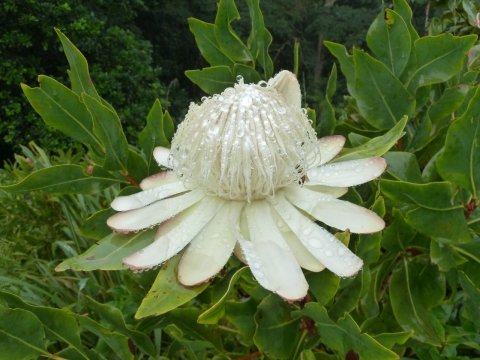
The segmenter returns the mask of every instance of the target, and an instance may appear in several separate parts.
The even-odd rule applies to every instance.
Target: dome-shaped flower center
[[[275,189],[298,183],[308,170],[308,161],[312,161],[312,152],[316,151],[316,135],[307,118],[304,110],[287,101],[275,86],[275,81],[256,85],[246,85],[241,81],[233,88],[229,88],[220,94],[204,100],[200,106],[192,103],[185,119],[179,127],[173,140],[171,150],[175,171],[179,177],[183,179],[187,187],[192,188],[200,187],[208,194],[231,200],[249,201],[274,195]]]

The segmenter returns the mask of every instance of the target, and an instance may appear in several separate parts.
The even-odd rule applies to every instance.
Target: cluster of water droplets
[[[265,82],[247,85],[243,83],[243,79],[239,79],[239,83],[220,94],[204,99],[201,105],[191,104],[184,122],[180,125],[172,143],[171,154],[175,162],[174,170],[188,188],[200,187],[208,194],[231,200],[251,201],[273,195],[278,188],[299,182],[305,174],[312,157],[308,155],[317,150],[315,133],[306,115],[306,110],[290,105],[276,89]]]

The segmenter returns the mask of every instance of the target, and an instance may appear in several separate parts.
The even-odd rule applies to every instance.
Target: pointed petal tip
[[[301,108],[301,92],[299,83],[296,77],[292,72],[285,70],[281,71],[271,79],[268,81],[269,85],[273,87],[283,96],[287,103],[297,108]]]
[[[162,147],[156,147],[153,152],[153,155],[159,166],[162,166],[168,168],[172,168],[172,166],[169,161],[170,157],[170,149]]]

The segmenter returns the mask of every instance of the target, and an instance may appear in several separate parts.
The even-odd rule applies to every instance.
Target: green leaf
[[[174,324],[170,324],[164,328],[165,333],[169,335],[173,339],[177,341],[181,344],[182,349],[188,354],[190,359],[198,359],[196,353],[203,351],[206,349],[215,347],[209,342],[198,340],[191,340],[185,337],[181,329]]]
[[[329,77],[325,94],[326,98],[330,99],[331,100],[334,95],[336,91],[337,79],[337,71],[336,64],[333,64],[331,73]]]
[[[85,252],[79,256],[65,260],[61,264],[57,266],[56,271],[64,271],[70,269],[76,271],[89,271],[98,269],[107,270],[120,270],[128,268],[123,263],[124,258],[138,251],[151,244],[153,241],[156,229],[150,229],[137,233],[122,234],[118,233],[112,233],[94,245]]]
[[[477,199],[477,190],[480,186],[480,117],[480,87],[478,87],[474,97],[471,100],[466,112],[458,119],[453,122],[448,131],[444,150],[437,160],[437,169],[442,178],[457,184],[471,192],[474,199]]]
[[[313,128],[317,127],[316,126],[316,111],[314,109],[308,108],[307,109],[307,117],[311,122]]]
[[[135,151],[131,149],[128,149],[128,155],[126,165],[127,171],[131,179],[132,179],[138,184],[149,175],[147,163],[143,157]]]
[[[384,64],[374,59],[369,55],[356,49],[354,53],[355,73],[356,77],[355,84],[356,100],[361,114],[372,126],[378,129],[387,129],[393,127],[399,119],[412,114],[415,108],[415,100],[402,84]]]
[[[257,84],[260,80],[261,82],[261,78],[257,71],[251,67],[246,65],[240,64],[235,64],[233,68],[233,73],[235,78],[238,79],[239,76],[242,76],[245,84]]]
[[[218,44],[215,35],[215,26],[212,24],[204,22],[194,18],[189,18],[188,21],[190,29],[194,36],[197,45],[202,55],[211,66],[216,66],[223,65],[232,68],[235,63],[231,60],[223,53]]]
[[[139,144],[143,150],[147,160],[148,176],[160,172],[159,167],[153,157],[153,152],[154,148],[159,146],[169,148],[170,144],[166,137],[165,130],[164,118],[160,101],[156,99],[152,108],[147,117],[147,124],[139,135]]]
[[[320,104],[319,109],[319,114],[320,114],[318,122],[316,122],[316,128],[319,138],[333,135],[336,123],[335,111],[330,101],[336,91],[337,73],[336,65],[334,64],[328,81],[325,98]]]
[[[168,110],[164,112],[163,125],[164,133],[166,138],[170,143],[173,138],[175,133],[175,126],[173,121],[168,111]]]
[[[0,189],[12,193],[28,193],[34,191],[43,191],[52,194],[89,194],[96,193],[116,183],[127,183],[129,182],[119,180],[111,175],[100,167],[96,166],[93,169],[92,175],[86,175],[82,166],[66,164],[68,165],[57,165],[35,171],[29,175],[20,182],[16,184],[7,186],[0,186]]]
[[[225,314],[225,305],[227,300],[234,289],[234,286],[237,282],[244,274],[249,272],[249,267],[243,267],[235,272],[228,282],[228,287],[224,290],[226,290],[222,297],[210,308],[200,315],[197,321],[202,324],[216,324]]]
[[[404,217],[401,211],[393,207],[392,212],[393,220],[392,224],[387,227],[384,233],[382,240],[382,247],[387,250],[393,252],[391,253],[405,252],[409,246],[410,242],[416,234],[416,231],[406,222]]]
[[[417,122],[417,126],[414,133],[409,142],[408,145],[404,146],[405,151],[414,152],[424,147],[429,142],[432,131],[432,123],[429,118],[426,112],[421,118],[420,122]],[[424,89],[426,88],[421,88]]]
[[[312,318],[317,324],[317,328],[324,344],[330,348],[338,352],[343,359],[350,349],[358,354],[360,359],[371,360],[389,360],[400,359],[397,355],[383,346],[366,333],[362,334],[358,326],[348,313],[345,317],[339,320],[337,325],[329,318],[325,308],[316,303],[307,303],[301,313],[303,315]]]
[[[69,75],[72,86],[72,90],[80,97],[84,92],[98,101],[101,100],[93,84],[89,74],[87,61],[83,55],[74,45],[59,29],[55,28],[55,30],[60,39],[66,56],[70,66],[70,70]]]
[[[235,62],[246,63],[254,62],[254,59],[246,46],[235,33],[231,27],[231,22],[240,19],[240,16],[233,0],[221,0],[218,6],[218,9],[215,21],[215,35],[218,44],[223,53]]]
[[[386,9],[384,13],[380,13],[369,29],[367,35],[367,44],[377,59],[384,63],[396,77],[399,77],[407,64],[410,55],[411,47],[411,39],[409,31],[403,18],[393,10]]]
[[[103,165],[104,169],[109,171],[118,170],[122,170],[126,172],[126,165],[128,154],[128,144],[122,129],[120,121],[117,114],[92,97],[84,93],[83,92],[82,97],[84,102],[93,119],[95,133],[102,142],[106,153],[105,156],[105,161]]]
[[[415,155],[410,153],[404,152],[389,152],[382,155],[387,162],[388,166],[387,171],[391,176],[397,180],[414,183],[424,183],[417,160]]]
[[[247,43],[251,53],[254,58],[257,59],[264,71],[264,79],[267,80],[272,77],[274,68],[272,59],[268,53],[268,49],[272,41],[272,37],[269,31],[265,28],[263,16],[259,6],[259,0],[246,0],[249,10],[252,26],[250,34]]]
[[[86,297],[89,305],[101,319],[112,326],[114,330],[126,336],[143,352],[155,358],[155,350],[151,341],[147,335],[138,331],[132,329],[131,326],[126,324],[122,312],[115,307],[105,304],[100,304],[90,297]]]
[[[308,273],[305,277],[309,285],[309,291],[314,295],[316,300],[320,305],[325,306],[335,295],[339,287],[340,282],[340,278],[328,270],[322,271],[317,273],[313,272]]]
[[[194,298],[209,286],[209,282],[193,287],[184,287],[178,280],[178,273],[177,268],[182,255],[180,254],[165,262],[149,292],[140,305],[135,316],[138,319],[152,315],[158,316],[176,308]]]
[[[404,134],[403,129],[405,128],[408,118],[405,116],[394,126],[388,132],[381,136],[373,138],[363,145],[353,148],[343,148],[337,157],[332,162],[336,162],[352,160],[382,155],[389,151]]]
[[[86,316],[82,315],[72,314],[83,328],[89,331],[97,336],[109,346],[120,359],[133,360],[134,358],[129,348],[129,339],[128,337],[118,333],[110,330],[104,326]]]
[[[54,341],[58,340],[69,345],[75,352],[79,358],[89,359],[84,351],[80,337],[80,330],[74,317],[66,311],[49,307],[33,306],[26,303],[19,297],[13,294],[1,291],[0,292],[0,302],[7,307],[14,308],[19,308],[30,312],[35,315],[42,324],[45,331],[46,338],[49,340]]]
[[[225,303],[225,315],[228,320],[240,333],[243,337],[242,345],[247,342],[246,346],[250,346],[253,345],[253,339],[256,328],[256,325],[254,320],[254,316],[257,311],[257,304],[252,297],[246,301],[242,302],[229,300]]]
[[[452,247],[455,251],[463,257],[469,260],[468,261],[458,266],[458,270],[463,271],[471,280],[477,288],[480,288],[480,238],[475,236],[469,244],[453,245]]]
[[[377,335],[373,335],[372,337],[378,342],[387,348],[391,348],[396,344],[402,345],[403,344],[412,336],[414,332],[412,331],[404,331],[406,332],[390,333],[385,333]]]
[[[103,145],[94,133],[92,119],[88,111],[77,94],[55,80],[42,75],[38,77],[40,88],[32,88],[22,83],[22,89],[32,106],[47,124],[69,136],[87,145],[94,146],[98,150],[103,149]]]
[[[272,294],[264,299],[258,307],[258,310],[255,316],[255,320],[257,327],[254,337],[254,341],[259,350],[269,356],[280,359],[291,359],[300,336],[298,329],[300,322],[300,316],[291,317],[289,304],[276,295]]]
[[[435,103],[430,106],[428,110],[428,115],[433,124],[443,119],[452,115],[460,106],[463,102],[466,96],[469,89],[468,87],[460,85],[460,86],[454,88],[450,88],[446,89],[439,100]]]
[[[189,70],[184,73],[191,81],[197,85],[204,91],[208,94],[212,95],[219,94],[229,87],[233,87],[234,83],[232,72],[229,67],[225,66],[214,66],[216,67],[205,68],[201,70]]]
[[[405,84],[408,90],[413,94],[420,87],[427,85],[446,81],[456,74],[461,68],[468,52],[477,40],[477,35],[471,35],[460,37],[455,37],[449,33],[436,36],[429,36],[418,39],[414,45],[414,51],[416,58],[416,68],[411,74]]]
[[[430,319],[429,311],[443,301],[445,294],[445,278],[435,265],[412,260],[404,258],[398,263],[393,272],[389,288],[391,303],[396,318],[399,324],[407,331],[414,330],[413,338],[419,341],[427,343],[436,346],[440,346],[442,340],[436,331]]]
[[[406,0],[393,0],[393,3],[395,12],[399,14],[403,19],[408,28],[410,34],[411,40],[411,44],[413,47],[414,42],[419,38],[419,36],[412,24],[411,22],[412,18],[412,11],[410,6]]]
[[[0,360],[32,359],[43,355],[47,357],[51,356],[44,348],[43,337],[44,339],[44,333],[42,325],[38,318],[30,312],[19,309],[7,309],[0,305],[0,347],[2,350],[0,353]]]
[[[451,246],[438,242],[434,237],[431,242],[430,255],[431,261],[437,265],[442,272],[447,272],[451,269],[456,268],[458,262],[460,264],[466,262],[467,260],[459,255]]]
[[[470,319],[477,327],[480,327],[480,309],[478,305],[480,304],[480,292],[464,272],[459,272],[459,276],[462,287],[468,296],[468,300],[465,301],[464,308],[463,316],[468,319]]]
[[[354,97],[356,97],[355,82],[355,70],[354,65],[353,56],[349,55],[346,49],[343,45],[327,41],[325,41],[324,44],[329,50],[332,54],[332,55],[336,57],[340,64],[340,68],[345,77],[347,81],[347,87],[350,94]]]

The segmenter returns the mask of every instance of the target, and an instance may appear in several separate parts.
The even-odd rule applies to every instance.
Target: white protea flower
[[[268,82],[246,85],[242,81],[220,94],[207,99],[199,106],[192,103],[185,120],[179,127],[172,142],[171,149],[155,148],[154,155],[159,164],[172,170],[146,178],[140,185],[143,191],[134,195],[116,197],[111,207],[121,212],[109,218],[108,225],[115,230],[124,232],[137,231],[161,224],[152,244],[124,259],[124,263],[135,270],[152,268],[168,260],[187,246],[178,268],[178,280],[188,287],[207,281],[223,268],[232,252],[249,265],[256,280],[264,287],[291,301],[303,298],[307,294],[308,286],[301,268],[317,272],[327,268],[341,277],[353,276],[362,268],[363,262],[334,236],[314,222],[313,218],[340,230],[348,229],[355,233],[372,233],[384,229],[384,221],[373,212],[348,202],[336,199],[347,192],[347,187],[361,184],[380,176],[386,168],[386,160],[376,157],[328,164],[342,148],[346,139],[340,135],[318,139],[301,105],[300,88],[295,76],[287,71],[283,71]]]

